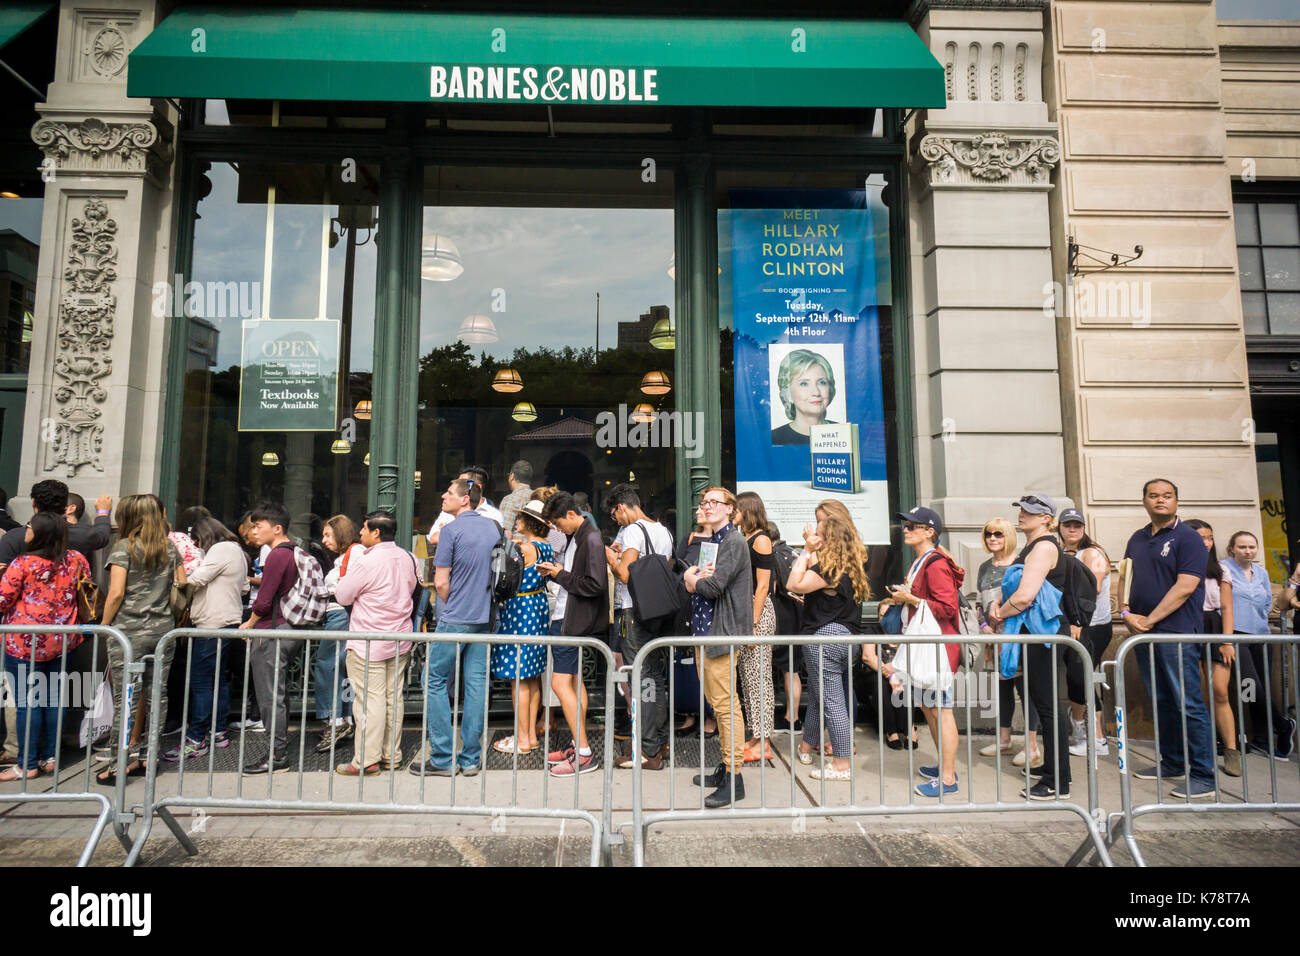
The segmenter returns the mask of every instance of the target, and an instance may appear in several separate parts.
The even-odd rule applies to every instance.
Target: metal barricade
[[[1081,656],[1087,703],[1087,805],[1071,802],[1058,796],[1044,802],[1003,800],[1002,759],[1000,750],[995,754],[996,798],[992,801],[945,799],[943,779],[945,739],[943,707],[934,707],[940,756],[938,798],[934,803],[919,804],[909,782],[916,776],[915,753],[908,747],[909,802],[888,804],[885,797],[885,735],[883,713],[886,698],[883,671],[876,667],[877,726],[879,802],[858,801],[857,762],[849,755],[848,805],[826,806],[827,756],[819,738],[816,749],[820,757],[821,805],[796,808],[796,742],[792,733],[790,744],[790,790],[788,806],[768,806],[766,784],[766,762],[759,753],[759,806],[737,806],[735,776],[724,775],[723,784],[730,778],[730,799],[725,807],[706,809],[704,793],[714,782],[702,780],[706,773],[703,730],[704,700],[703,678],[699,695],[700,755],[700,795],[698,808],[678,808],[671,780],[677,767],[673,720],[675,704],[671,661],[668,668],[669,810],[646,811],[640,760],[634,759],[633,798],[633,845],[635,866],[644,866],[648,829],[656,823],[789,818],[796,815],[833,817],[875,815],[1049,811],[1074,813],[1089,830],[1085,845],[1091,845],[1102,862],[1111,866],[1103,824],[1104,816],[1098,805],[1098,781],[1094,733],[1096,711],[1093,690],[1101,676],[1094,673],[1089,653],[1079,641],[1061,635],[1018,635],[1013,637],[952,635],[952,643],[974,644],[984,647],[996,644],[1018,644],[1025,647],[1052,644],[1050,672],[1053,699],[1058,702],[1053,714],[1053,728],[1061,721],[1060,692],[1061,649],[1067,649]],[[844,679],[838,670],[828,676],[827,667],[835,663],[824,649],[829,645],[926,645],[941,653],[933,637],[846,634],[822,636],[737,636],[707,638],[667,637],[651,640],[643,646],[633,661],[631,687],[639,698],[633,722],[633,757],[642,756],[643,708],[646,692],[660,693],[642,681],[648,657],[677,646],[704,647],[728,647],[730,707],[735,707],[737,649],[766,645],[804,648],[806,662],[812,653],[816,672],[818,710],[825,705],[827,682]],[[973,796],[975,764],[971,726],[971,700],[968,692],[965,699],[967,794]],[[915,697],[941,705],[937,694],[913,686],[909,678],[901,688],[908,713],[908,730],[913,726],[911,715]],[[853,741],[854,689],[848,679],[847,696],[849,739]],[[1053,757],[1056,775],[1070,756],[1057,750]],[[1026,760],[1024,774],[1025,792],[1032,786],[1030,760]],[[765,707],[770,686],[759,687],[759,707]],[[1029,666],[1024,667],[1025,700],[1029,700]],[[968,672],[962,671],[953,676],[955,692]],[[998,695],[993,693],[994,717],[1001,713]],[[813,720],[813,705],[810,701],[805,721]],[[825,730],[827,721],[818,714],[817,725]],[[847,670],[851,676],[853,656],[850,650]],[[955,772],[958,757],[954,750],[951,761]],[[721,744],[735,752],[732,740]],[[955,734],[955,722],[948,732]]]
[[[289,796],[275,794],[275,771],[266,773],[265,794],[245,795],[245,756],[252,753],[246,727],[240,730],[234,796],[216,793],[215,747],[209,746],[207,757],[186,758],[184,733],[177,758],[176,793],[158,796],[159,760],[148,762],[142,812],[144,821],[130,849],[125,865],[134,866],[150,833],[154,817],[160,817],[188,854],[197,855],[197,847],[171,811],[177,807],[254,810],[323,811],[375,814],[439,814],[504,818],[512,817],[583,821],[593,828],[589,862],[593,867],[610,858],[613,722],[605,723],[602,770],[604,774],[599,818],[579,805],[579,774],[573,774],[573,806],[566,808],[548,806],[549,769],[545,759],[553,741],[549,707],[541,743],[543,761],[541,807],[519,806],[518,713],[509,800],[488,800],[488,701],[491,676],[491,645],[513,645],[517,674],[522,644],[577,647],[579,672],[586,652],[602,654],[606,663],[606,697],[612,701],[615,682],[626,677],[617,671],[610,648],[600,639],[584,637],[445,632],[423,633],[257,630],[208,630],[189,628],[170,631],[159,644],[159,653],[178,640],[216,639],[216,671],[220,678],[223,640],[246,638],[251,650],[245,657],[245,687],[248,683],[252,644],[267,641],[304,642],[307,654],[323,645],[349,641],[380,642],[413,642],[404,662],[391,669],[393,685],[385,689],[393,697],[401,692],[401,672],[424,651],[418,780],[417,799],[399,798],[397,780],[407,775],[406,758],[384,767],[374,779],[387,789],[385,801],[365,802],[367,775],[356,776],[355,796],[335,797],[335,741],[331,739],[325,799],[304,797],[307,709],[307,693],[302,695],[296,763],[296,792]],[[466,718],[461,703],[462,645],[488,645],[483,653],[483,729],[480,735],[479,798],[475,804],[457,805],[458,727]],[[431,650],[445,645],[454,645],[450,674],[445,674],[450,692],[451,773],[447,800],[426,801],[426,777],[431,776],[424,754],[428,744]],[[150,753],[160,753],[159,701],[163,686],[155,682],[149,734]],[[187,794],[183,788],[188,766],[198,762],[207,780],[202,792]],[[266,731],[267,759],[271,761],[278,729],[276,712],[261,715]],[[212,695],[212,719],[205,732],[215,735],[221,681],[199,690]],[[385,733],[393,748],[400,748],[401,732],[395,707]],[[357,748],[370,760],[362,742],[366,730],[364,711],[354,715]],[[277,647],[271,677],[273,688],[282,682],[284,653]],[[188,727],[192,667],[187,667],[182,725]],[[362,700],[372,693],[368,669],[360,691]],[[541,676],[550,687],[553,663],[549,658]],[[240,706],[241,725],[247,723],[247,692]],[[332,703],[339,702],[336,680]],[[352,780],[340,785],[352,791]]]
[[[38,765],[38,777],[20,776],[21,786],[19,792],[0,792],[0,803],[15,804],[44,803],[95,803],[99,805],[95,823],[76,864],[80,868],[88,865],[109,822],[125,850],[131,848],[127,828],[134,816],[120,812],[123,804],[133,702],[130,681],[123,682],[128,691],[115,695],[114,720],[120,728],[113,791],[97,792],[91,774],[107,770],[113,759],[98,769],[93,762],[94,734],[87,735],[82,758],[64,762],[63,733],[66,708],[80,706],[92,709],[104,675],[94,669],[100,658],[101,643],[116,642],[121,655],[124,675],[114,675],[116,680],[142,672],[144,663],[134,662],[130,640],[117,629],[98,625],[51,626],[0,625],[0,634],[89,635],[91,642],[91,672],[68,671],[68,642],[64,640],[59,656],[47,662],[37,662],[35,642],[29,659],[17,659],[5,654],[5,707],[12,700],[20,715],[15,732],[20,745],[19,773],[25,757],[35,749],[39,758],[45,733],[53,734],[52,769],[43,769],[44,759]],[[51,707],[56,708],[54,728],[33,727],[33,718],[43,724]],[[50,789],[34,790],[30,782],[51,775],[54,781]],[[80,790],[64,786],[79,776],[84,780]]]
[[[1288,705],[1300,710],[1300,692],[1295,679],[1300,638],[1295,635],[1218,635],[1225,640],[1206,640],[1206,635],[1143,634],[1130,636],[1120,645],[1114,662],[1121,810],[1109,816],[1105,843],[1112,847],[1121,834],[1137,866],[1147,866],[1137,843],[1134,825],[1138,817],[1161,813],[1276,812],[1300,812],[1300,765],[1279,775],[1279,759],[1274,748],[1280,730],[1295,731],[1294,719],[1284,714]],[[1227,793],[1237,800],[1225,800],[1225,774],[1215,755],[1215,743],[1220,737],[1213,685],[1212,648],[1224,644],[1235,645],[1234,661],[1228,673],[1238,688],[1233,740],[1242,756],[1241,794]],[[1248,686],[1241,676],[1241,652],[1250,645],[1265,645],[1262,674],[1257,675],[1264,687],[1270,800],[1260,799],[1262,787],[1252,792],[1250,780],[1250,747],[1244,735],[1244,700],[1258,699],[1244,692]],[[1141,674],[1144,665],[1153,714],[1154,766],[1134,768],[1128,736],[1128,707],[1125,663],[1134,654]],[[1189,772],[1194,767],[1191,737],[1188,732],[1188,678],[1194,674],[1194,697],[1202,696],[1201,665],[1205,662],[1211,699],[1202,699],[1193,719],[1199,743],[1196,762],[1212,767],[1212,783]],[[1282,645],[1283,679],[1282,717],[1291,722],[1287,728],[1275,727],[1268,645]],[[1162,770],[1170,754],[1161,752],[1161,723],[1168,720],[1170,694],[1180,723],[1166,740],[1176,740],[1171,774]],[[1135,804],[1133,778],[1155,781],[1156,801]],[[1181,794],[1176,788],[1169,801],[1164,798],[1164,783],[1182,780]],[[1072,861],[1081,862],[1093,853],[1086,843],[1077,850]],[[1281,786],[1292,787],[1287,778],[1294,775],[1294,787],[1284,799]],[[1171,668],[1177,671],[1177,688],[1162,685],[1171,684]],[[1260,692],[1258,687],[1248,687],[1254,695]],[[1288,685],[1294,698],[1286,699]]]

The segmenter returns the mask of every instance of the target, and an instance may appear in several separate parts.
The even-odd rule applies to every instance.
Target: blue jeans
[[[451,706],[448,690],[455,680],[456,656],[459,648],[464,662],[464,683],[461,695],[461,749],[459,753],[459,765],[464,768],[478,767],[481,760],[481,739],[483,731],[487,688],[487,671],[490,643],[429,643],[426,666],[427,724],[431,763],[436,767],[445,769],[451,767],[453,743]],[[489,633],[489,624],[458,624],[439,620],[436,626],[435,633]]]
[[[232,639],[194,638],[190,647],[190,707],[186,737],[195,742],[204,740],[212,731],[214,678],[217,686],[215,734],[224,732],[229,722],[230,700],[230,683],[229,679]],[[218,668],[218,646],[220,644],[220,667]]]
[[[1158,722],[1158,750],[1162,775],[1181,776],[1184,770],[1182,714],[1186,713],[1188,754],[1191,779],[1213,785],[1215,781],[1213,762],[1214,752],[1207,707],[1202,696],[1200,666],[1203,649],[1200,644],[1153,644],[1156,673],[1156,699]],[[1140,677],[1149,694],[1152,690],[1150,651],[1139,647],[1137,654],[1137,664]],[[1181,654],[1181,672],[1186,694],[1185,706],[1179,707],[1180,650]]]
[[[15,734],[18,746],[18,766],[25,770],[35,770],[39,760],[53,759],[56,749],[58,716],[60,709],[60,656],[45,662],[12,657],[6,653],[4,657],[4,666],[12,691],[16,715]]]
[[[351,716],[352,710],[351,695],[345,694],[344,687],[347,682],[345,662],[346,641],[318,641],[314,647],[313,681],[315,701],[315,715],[318,720]],[[349,629],[349,612],[345,609],[329,610],[324,619],[325,629],[331,631],[345,631]]]

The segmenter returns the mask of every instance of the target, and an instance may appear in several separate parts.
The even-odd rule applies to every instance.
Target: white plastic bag
[[[952,688],[953,676],[948,660],[946,649],[942,643],[900,643],[893,664],[894,669],[910,678],[913,687],[923,690],[947,692]],[[942,632],[927,603],[923,601],[912,613],[904,630],[904,636],[910,637],[925,636],[940,636]]]
[[[106,676],[97,690],[92,707],[85,711],[79,733],[79,744],[83,748],[110,730],[113,722],[113,693],[111,683]]]

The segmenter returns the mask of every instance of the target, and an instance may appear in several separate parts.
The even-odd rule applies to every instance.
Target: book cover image
[[[811,464],[811,486],[815,489],[856,495],[860,489],[860,459],[857,424],[813,424],[810,436]]]
[[[714,542],[705,542],[701,544],[697,564],[700,569],[708,569],[715,566],[719,547],[718,543]]]

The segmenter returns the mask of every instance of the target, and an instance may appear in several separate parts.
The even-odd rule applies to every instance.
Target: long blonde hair
[[[123,497],[118,504],[115,515],[119,538],[126,543],[129,554],[147,568],[154,569],[162,567],[167,561],[168,554],[167,525],[165,515],[155,496],[137,494]]]
[[[832,587],[837,587],[846,572],[850,577],[856,599],[861,602],[870,599],[870,587],[865,568],[867,553],[853,524],[843,520],[829,509],[824,509],[828,512],[819,529],[824,544],[816,554],[821,576]]]

